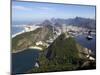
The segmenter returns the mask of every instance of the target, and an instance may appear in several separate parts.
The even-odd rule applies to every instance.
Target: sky
[[[13,1],[12,4],[12,21],[36,21],[48,19],[53,18],[62,18],[64,19],[73,18],[77,16],[79,17],[90,18],[95,18],[95,6],[78,5],[62,4],[46,3],[28,2],[19,2]]]

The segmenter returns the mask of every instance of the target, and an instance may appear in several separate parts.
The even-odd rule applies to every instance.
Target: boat
[[[92,40],[93,38],[91,35],[91,31],[88,31],[88,36],[86,37],[88,40]]]
[[[92,36],[88,35],[87,38],[88,40],[92,40],[94,38]]]

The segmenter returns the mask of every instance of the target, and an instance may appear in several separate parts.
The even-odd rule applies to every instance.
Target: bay
[[[84,47],[85,47],[92,50],[92,53],[93,51],[96,56],[96,35],[95,34],[91,36],[94,38],[90,40],[86,39],[87,35],[80,35],[75,37],[75,39],[78,43]]]
[[[17,53],[12,53],[12,73],[17,74],[22,74],[29,70],[30,69],[34,67],[35,61],[36,63],[38,56],[39,58],[39,50],[33,49],[28,49],[21,52]]]

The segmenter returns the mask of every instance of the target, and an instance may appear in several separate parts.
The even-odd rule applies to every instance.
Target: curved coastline
[[[11,36],[13,38],[24,33],[28,32],[33,31],[40,27],[41,26],[32,26],[32,30],[28,31],[23,30]],[[19,50],[13,51],[12,49],[12,53],[17,53],[27,50],[28,48],[26,49],[27,48]],[[29,47],[29,48],[34,49],[36,49],[42,51],[42,48],[40,47],[34,46],[33,46]]]
[[[22,52],[28,49],[35,49],[40,51],[44,50],[40,47],[36,46],[30,46],[30,47],[26,49],[27,48],[20,50],[12,51],[12,53],[17,53]]]
[[[12,34],[12,38],[16,37],[18,35],[25,33],[25,31],[23,29],[22,31],[17,33],[13,35]]]
[[[27,31],[25,29],[17,33],[12,35],[12,38],[16,37],[18,35],[28,32],[33,31],[40,27],[41,26],[32,26],[32,29]]]

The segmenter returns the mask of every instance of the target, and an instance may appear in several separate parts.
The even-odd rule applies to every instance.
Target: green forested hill
[[[12,38],[12,51],[16,51],[27,48],[27,47],[32,46],[36,43],[34,42],[40,41],[44,41],[48,39],[50,38],[48,37],[52,37],[52,30],[51,29],[47,27],[42,27],[44,28],[37,28],[36,30],[28,32],[26,32],[16,36],[17,37]]]
[[[79,58],[79,54],[78,56],[79,52],[78,49],[77,49],[75,40],[71,37],[67,38],[66,37],[63,33],[62,35],[61,35],[54,41],[52,45],[49,46],[46,56],[49,60],[53,60],[56,59],[58,63],[67,63],[65,62],[70,63],[71,63]]]
[[[84,49],[86,48],[84,48],[78,44],[77,43],[72,37],[66,38],[65,34],[61,34],[47,49],[48,50],[46,50],[40,54],[39,59],[38,59],[40,67],[38,68],[34,68],[28,72],[30,73],[33,72],[31,73],[38,72],[47,72],[62,71],[67,71],[80,69],[84,69],[84,67],[88,69],[91,68],[91,69],[96,67],[93,65],[95,64],[92,60],[92,62],[87,59],[85,54],[84,53]],[[85,62],[86,64],[83,66],[82,66]],[[91,65],[92,63],[92,67]]]
[[[49,72],[54,71],[69,70],[73,70],[77,69],[78,66],[79,68],[79,62],[80,58],[79,54],[79,50],[78,49],[80,48],[77,48],[76,43],[74,39],[75,38],[71,38],[73,37],[66,38],[65,34],[61,34],[48,48],[46,48],[48,49],[41,53],[41,54],[39,58],[39,63],[40,67],[39,68],[35,68],[30,71],[33,72]]]

